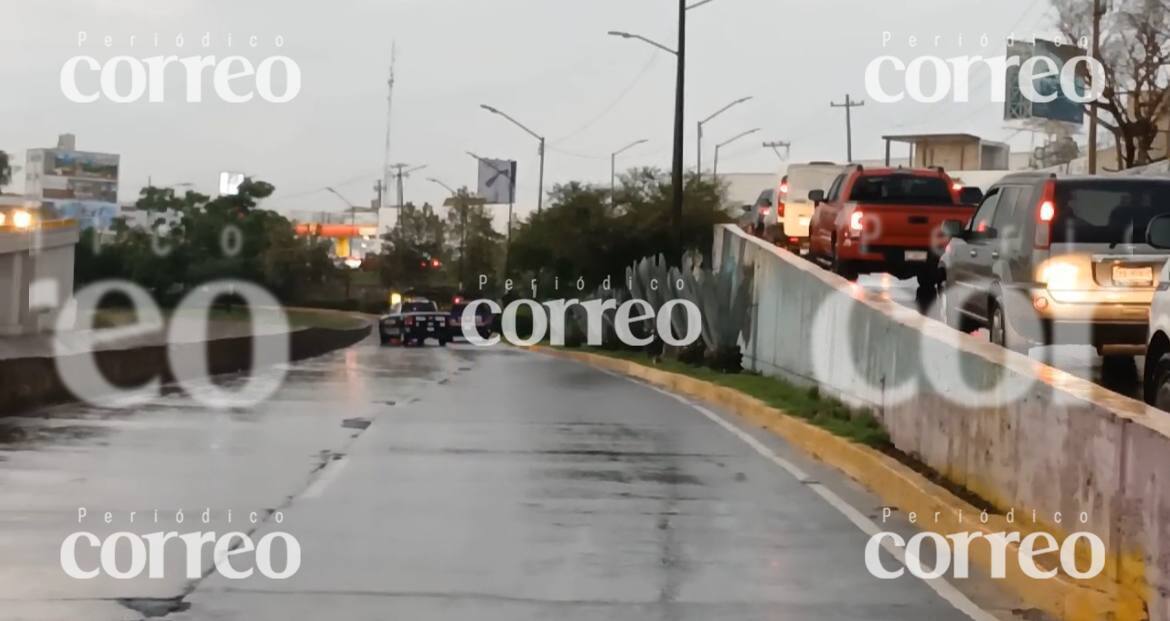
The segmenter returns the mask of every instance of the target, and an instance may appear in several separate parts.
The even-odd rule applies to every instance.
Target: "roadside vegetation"
[[[669,359],[655,360],[637,352],[600,350],[590,349],[589,352],[629,361],[657,369],[690,377],[733,389],[753,397],[789,415],[806,421],[841,437],[884,451],[892,449],[889,436],[871,411],[852,408],[836,399],[821,394],[817,388],[803,388],[783,380],[747,372],[730,374]]]

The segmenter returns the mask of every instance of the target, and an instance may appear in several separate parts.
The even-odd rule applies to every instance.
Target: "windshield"
[[[1104,244],[1143,243],[1150,220],[1157,215],[1170,213],[1170,181],[1155,180],[1143,181],[1120,180],[1107,182],[1095,181],[1058,182],[1056,196],[1056,214],[1053,226],[1053,243],[1100,243]]]
[[[850,197],[851,201],[873,204],[897,204],[954,206],[955,202],[947,183],[940,177],[903,174],[863,176],[853,186]]]
[[[809,192],[818,189],[823,190],[827,193],[834,180],[841,172],[841,166],[816,166],[814,167],[795,167],[789,170],[788,177],[788,191],[787,196],[789,202],[802,201],[807,201]]]
[[[402,308],[402,312],[405,313],[428,312],[432,312],[436,310],[436,305],[432,302],[404,302]]]

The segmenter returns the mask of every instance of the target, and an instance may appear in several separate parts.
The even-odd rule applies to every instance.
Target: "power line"
[[[552,144],[560,144],[582,133],[590,128],[605,117],[617,107],[644,78],[655,63],[660,55],[656,52],[652,52],[647,62],[629,84],[620,92],[618,96],[597,115],[585,123],[568,134],[553,141]]]

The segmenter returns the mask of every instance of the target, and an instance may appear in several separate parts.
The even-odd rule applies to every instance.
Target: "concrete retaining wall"
[[[899,449],[1001,509],[1029,518],[1036,509],[1041,528],[1058,533],[1087,530],[1104,539],[1111,555],[1105,567],[1109,584],[1128,605],[1119,608],[1117,618],[1145,618],[1170,621],[1170,415],[1035,361],[958,332],[859,287],[727,225],[716,229],[713,256],[718,266],[727,262],[755,265],[757,307],[750,336],[743,345],[745,366],[767,374],[818,386],[848,402],[873,409]],[[1083,526],[1072,521],[1084,511],[1090,520]],[[1054,524],[1057,511],[1066,519],[1061,525]],[[830,361],[818,371],[816,360]]]
[[[0,359],[0,415],[14,414],[44,405],[75,400],[74,396],[63,384],[57,372],[58,361],[51,357]],[[167,348],[161,345],[120,349],[109,349],[75,356],[93,356],[107,381],[119,387],[134,387],[161,376],[164,382],[173,382],[173,375],[169,367]],[[367,326],[343,330],[311,327],[286,334],[262,335],[256,339],[288,339],[291,361],[313,357],[357,343],[369,335],[372,326]],[[249,369],[254,344],[252,336],[213,339],[205,343],[179,344],[177,348],[205,348],[211,374],[238,372]]]

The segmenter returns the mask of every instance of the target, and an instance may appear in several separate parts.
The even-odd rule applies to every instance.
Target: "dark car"
[[[437,340],[440,346],[444,346],[450,341],[449,314],[440,311],[434,301],[418,298],[403,301],[391,307],[390,312],[379,320],[379,330],[382,344],[400,343],[405,346],[424,345],[427,338]]]
[[[463,338],[462,319],[464,312],[470,304],[457,297],[449,313],[449,340],[452,341],[456,338]],[[480,337],[486,339],[492,334],[495,319],[493,314],[486,304],[481,304],[476,307],[475,325]]]

